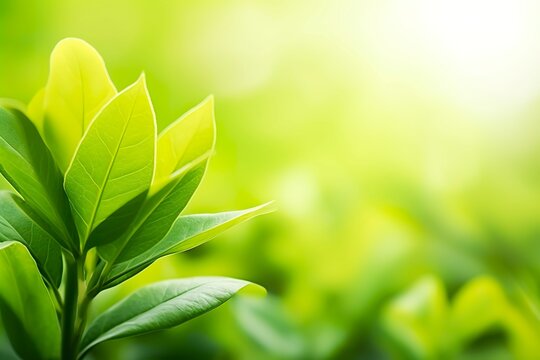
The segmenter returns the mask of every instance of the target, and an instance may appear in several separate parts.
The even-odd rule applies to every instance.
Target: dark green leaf
[[[215,214],[202,214],[182,216],[177,218],[169,232],[160,240],[155,242],[153,246],[144,251],[137,248],[133,249],[129,249],[129,260],[115,264],[112,268],[106,282],[110,282],[123,275],[143,266],[147,266],[161,257],[171,254],[188,250],[204,243],[237,224],[244,222],[256,216],[271,212],[271,202],[260,206],[245,210],[226,212]]]
[[[160,239],[164,237],[180,213],[185,207],[200,183],[206,168],[206,161],[202,164],[199,164],[193,168],[187,169],[186,173],[180,173],[176,177],[157,192],[149,197],[142,207],[138,215],[131,225],[130,229],[121,239],[112,242],[102,247],[98,248],[100,254],[107,262],[116,263],[128,260],[135,255],[152,247],[156,243],[156,239]]]
[[[0,108],[0,170],[4,176],[10,183],[22,196],[25,200],[43,219],[47,219],[54,227],[59,234],[57,240],[68,249],[73,247],[69,230],[71,217],[65,194],[62,187],[62,175],[55,164],[49,151],[34,125],[24,114],[17,110]]]
[[[8,191],[0,191],[0,242],[7,241],[18,241],[26,245],[29,249],[32,255],[36,260],[41,271],[50,283],[58,288],[62,278],[62,258],[61,249],[52,236],[45,230],[43,225],[30,208],[26,205],[24,201],[16,195]]]
[[[165,329],[175,326],[205,313],[217,307],[227,301],[240,290],[250,284],[246,281],[234,279],[217,277],[200,277],[187,279],[164,281],[147,286],[137,291],[99,316],[89,327],[84,336],[81,343],[82,355],[94,346],[108,340],[147,333],[153,331]]]
[[[13,346],[17,353],[24,359],[34,360],[45,359],[58,359],[60,350],[60,328],[53,303],[39,272],[35,262],[25,246],[18,242],[2,242],[0,246],[0,310],[2,314],[3,323]]]

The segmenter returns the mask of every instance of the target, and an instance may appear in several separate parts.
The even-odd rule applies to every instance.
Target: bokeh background
[[[152,280],[197,275],[220,275],[244,278],[265,286],[270,294],[264,299],[242,297],[194,321],[172,330],[101,345],[93,354],[94,359],[533,359],[540,355],[540,3],[532,0],[382,0],[216,1],[56,0],[42,1],[0,0],[0,96],[28,102],[47,79],[49,53],[60,39],[71,36],[87,39],[102,55],[119,90],[134,81],[145,70],[160,130],[209,94],[215,94],[218,137],[216,154],[189,211],[210,212],[248,207],[275,198],[280,210],[244,225],[195,250],[162,260],[126,284],[103,294],[93,310],[95,314],[129,292]],[[9,358],[8,342],[0,336],[0,358]]]

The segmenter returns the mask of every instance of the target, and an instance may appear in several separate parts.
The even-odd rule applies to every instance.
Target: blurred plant
[[[118,93],[98,53],[81,39],[65,39],[58,44],[51,55],[50,74],[46,86],[33,98],[26,111],[15,102],[5,102],[0,109],[0,171],[18,193],[2,191],[0,198],[0,309],[7,334],[15,351],[23,359],[81,359],[97,344],[108,340],[136,335],[177,325],[217,307],[250,283],[246,281],[219,277],[199,277],[159,282],[140,289],[100,315],[87,327],[87,312],[92,301],[100,292],[123,282],[141,271],[163,256],[188,250],[205,242],[234,225],[269,211],[268,204],[246,210],[213,214],[181,215],[202,179],[214,147],[215,133],[212,96],[173,123],[157,137],[155,116],[143,75],[132,85]]]
[[[470,359],[503,358],[529,359],[540,352],[537,319],[528,317],[515,303],[510,302],[499,282],[492,277],[484,276],[473,279],[457,292],[451,301],[448,301],[445,288],[439,277],[427,276],[417,282],[408,290],[388,303],[383,310],[381,320],[382,340],[390,351],[393,358],[408,359]]]

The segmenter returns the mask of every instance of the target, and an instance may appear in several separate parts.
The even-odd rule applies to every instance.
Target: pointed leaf
[[[154,181],[154,185],[158,185],[164,181],[168,181],[170,176],[178,170],[209,152],[214,148],[215,139],[214,104],[213,97],[209,96],[205,100],[189,111],[165,129],[159,136],[157,147],[157,153],[156,172]]]
[[[494,278],[483,276],[469,281],[456,295],[451,308],[451,316],[453,328],[453,333],[457,341],[464,343],[477,337],[483,332],[499,323],[503,323],[508,310],[508,302],[503,290],[500,285]]]
[[[164,281],[147,286],[137,291],[99,316],[89,327],[83,338],[81,356],[97,344],[108,340],[147,333],[153,331],[174,327],[203,314],[221,305],[243,288],[251,284],[246,281],[234,279],[217,277],[199,277],[195,278]]]
[[[5,329],[14,348],[22,359],[58,359],[60,350],[60,329],[54,306],[36,265],[26,247],[18,242],[5,242],[0,244],[0,309]]]
[[[52,236],[45,230],[39,222],[31,209],[25,204],[23,200],[16,195],[7,191],[0,191],[0,242],[9,241],[18,241],[26,245],[37,263],[42,273],[52,285],[59,287],[62,276],[62,258],[61,249]]]
[[[136,215],[147,197],[147,192],[145,191],[129,201],[109,216],[93,230],[86,244],[86,249],[90,249],[94,247],[107,245],[112,242],[116,243],[120,237],[124,235],[133,222]]]
[[[77,228],[83,245],[93,230],[108,217],[128,202],[147,190],[150,186],[154,168],[154,161],[156,129],[154,114],[143,75],[137,82],[120,93],[97,115],[83,138],[70,166],[66,173],[64,186],[72,207]]]
[[[176,178],[161,188],[158,192],[147,198],[138,215],[131,226],[128,232],[121,238],[102,247],[98,248],[98,250],[103,259],[111,263],[122,262],[129,258],[134,253],[131,249],[136,248],[142,251],[147,250],[155,244],[157,239],[161,239],[167,233],[177,217],[187,204],[198,186],[202,178],[206,168],[206,161],[202,164],[199,164],[183,173],[179,174]]]
[[[0,172],[21,195],[25,200],[43,219],[47,219],[55,228],[60,235],[57,239],[67,248],[72,247],[69,231],[66,227],[71,217],[65,194],[62,187],[62,176],[55,163],[48,149],[42,140],[36,128],[24,114],[17,110],[0,108]]]
[[[213,111],[213,98],[209,97],[181,117],[162,132],[158,138],[157,147],[156,172],[152,186],[152,193],[145,202],[129,230],[123,237],[98,248],[100,255],[110,263],[123,261],[129,258],[124,255],[126,249],[136,248],[142,251],[146,250],[167,233],[175,220],[187,205],[201,181],[206,170],[207,160],[213,151],[215,140],[215,125]]]
[[[58,42],[51,55],[49,78],[45,90],[43,106],[43,132],[45,140],[62,171],[66,170],[81,138],[92,120],[104,105],[116,94],[116,90],[108,74],[103,61],[99,54],[87,43],[80,39],[68,38]]]
[[[215,214],[203,214],[180,216],[174,223],[171,229],[165,236],[146,251],[141,251],[138,247],[131,248],[127,248],[124,254],[129,260],[115,264],[112,268],[107,280],[106,284],[113,281],[117,278],[138,268],[142,270],[141,265],[143,268],[163,256],[179,252],[183,252],[200,245],[212,239],[233,226],[248,220],[256,216],[264,214],[272,211],[271,203],[267,203],[250,209],[238,211],[234,211]]]

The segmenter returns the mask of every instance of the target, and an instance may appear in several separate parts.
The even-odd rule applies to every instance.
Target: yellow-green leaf
[[[154,169],[154,161],[156,130],[155,117],[150,99],[146,87],[144,75],[138,81],[120,93],[108,103],[93,121],[81,142],[66,174],[64,186],[72,207],[73,214],[81,242],[84,244],[93,230],[108,217],[128,202],[147,190],[150,186]]]
[[[36,93],[29,103],[27,107],[26,112],[27,116],[31,119],[41,134],[43,130],[44,103],[45,93],[45,88],[42,88]]]
[[[114,283],[116,279],[128,273],[137,274],[132,272],[137,269],[140,271],[161,257],[171,254],[186,251],[198,246],[212,239],[232,227],[257,216],[265,214],[273,211],[273,203],[268,203],[250,209],[212,214],[201,214],[181,216],[176,219],[168,233],[163,237],[157,241],[149,236],[142,241],[124,248],[122,252],[115,261],[119,262],[113,266],[107,280],[107,285]]]
[[[81,138],[92,120],[104,105],[116,94],[116,90],[107,72],[104,62],[96,50],[83,40],[72,38],[68,38],[59,42],[52,52],[50,60],[50,72],[43,99],[43,132],[45,140],[62,171],[66,170]],[[36,123],[40,123],[39,119]]]
[[[146,200],[129,229],[121,238],[98,247],[100,255],[111,264],[127,248],[144,246],[149,248],[166,234],[174,221],[186,206],[200,183],[205,173],[209,157],[212,153],[215,141],[215,125],[213,111],[213,99],[211,96],[185,114],[163,131],[159,136],[157,144],[156,174],[153,181],[152,194]],[[120,224],[115,224],[116,229]]]
[[[502,288],[495,279],[488,277],[479,277],[466,284],[457,294],[452,307],[452,317],[453,331],[458,341],[464,342],[473,338],[498,323],[502,323],[502,319],[507,315],[508,310],[508,306],[506,298]],[[470,321],[473,317],[475,321]]]
[[[154,182],[154,186],[158,186],[169,179],[172,174],[189,163],[204,155],[213,149],[215,140],[214,102],[212,95],[174,122],[161,133],[158,140],[157,149],[157,153],[156,172]]]

